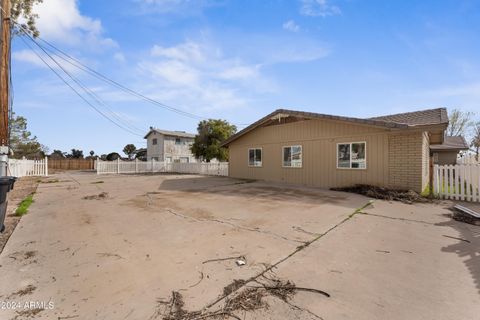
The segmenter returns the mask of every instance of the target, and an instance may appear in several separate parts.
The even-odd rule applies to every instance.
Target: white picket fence
[[[461,200],[465,201],[480,202],[480,165],[476,164],[459,164],[455,165],[442,165],[444,166],[434,165],[433,179],[434,194],[444,199]]]
[[[169,163],[152,160],[150,161],[124,161],[119,159],[114,161],[105,161],[97,160],[95,166],[97,174],[121,174],[144,173],[183,173],[207,175],[228,176],[228,163],[223,162],[215,163]]]
[[[19,177],[32,176],[48,176],[48,158],[41,160],[16,159],[9,159],[8,161],[7,174],[11,176]]]

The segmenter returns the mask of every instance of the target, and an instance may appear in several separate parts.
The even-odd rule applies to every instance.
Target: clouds
[[[205,8],[211,7],[223,4],[223,1],[217,0],[135,0],[140,6],[140,13],[146,14],[149,13],[172,14],[188,15],[201,13]]]
[[[24,49],[24,50],[17,51],[12,53],[12,59],[13,59],[20,62],[25,62],[40,67],[46,67],[44,63],[41,60],[33,51],[28,49]]]
[[[325,17],[328,16],[338,15],[342,13],[339,7],[330,3],[330,0],[301,0],[301,4],[300,13],[303,15],[316,17],[315,16]]]
[[[297,32],[300,31],[300,26],[295,23],[296,22],[292,20],[288,20],[290,21],[287,21],[282,25],[283,29],[289,31],[293,32]]]
[[[52,40],[66,45],[88,47],[91,49],[100,50],[116,47],[117,43],[110,38],[104,36],[101,21],[81,14],[76,0],[48,0],[34,6],[34,10],[39,16],[37,24],[41,37],[48,40]]]
[[[253,90],[267,90],[268,82],[260,73],[261,66],[256,64],[250,64],[237,57],[226,56],[220,47],[210,42],[203,40],[196,41],[188,40],[176,45],[170,46],[154,45],[150,52],[150,56],[139,63],[139,68],[144,75],[151,80],[150,83],[156,83],[150,89],[163,98],[175,101],[181,100],[188,105],[193,105],[206,110],[213,110],[234,108],[244,106],[247,100],[245,97]]]

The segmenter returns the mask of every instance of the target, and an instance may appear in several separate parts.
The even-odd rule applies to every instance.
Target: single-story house
[[[444,165],[455,165],[457,162],[457,158],[460,151],[465,151],[469,149],[468,143],[465,140],[463,136],[445,136],[443,144],[431,145],[430,147],[431,153],[435,164]]]
[[[399,189],[410,189],[420,192],[425,191],[429,184],[431,145],[441,145],[445,143],[445,130],[449,124],[446,108],[439,108],[364,119],[281,109],[273,112],[240,131],[221,144],[229,149],[229,177],[255,179],[300,184],[327,188],[349,186],[356,184],[368,184]]]
[[[195,134],[189,133],[182,131],[175,131],[163,130],[151,127],[149,131],[143,139],[147,139],[147,149],[146,156],[148,161],[154,160],[164,162],[176,162],[187,163],[196,162],[196,159],[190,149],[194,141]]]

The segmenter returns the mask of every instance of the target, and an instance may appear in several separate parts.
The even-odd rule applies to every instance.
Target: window
[[[366,142],[358,142],[356,143],[345,143],[337,144],[337,168],[358,169],[366,169]]]
[[[176,138],[175,141],[175,145],[180,145],[181,143],[181,139],[180,138]]]
[[[157,140],[155,137],[153,140],[152,138],[152,143],[153,145],[157,145]]]
[[[295,146],[289,146],[283,147],[283,167],[290,167],[301,168],[302,166],[302,147],[301,145],[297,145]]]
[[[262,166],[262,149],[258,148],[256,149],[249,149],[249,155],[248,164],[249,166],[260,167]]]

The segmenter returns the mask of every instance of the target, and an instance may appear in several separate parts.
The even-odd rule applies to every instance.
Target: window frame
[[[347,170],[367,170],[368,166],[367,157],[367,142],[365,141],[356,141],[354,142],[340,142],[336,144],[336,148],[335,152],[336,154],[336,169]],[[355,144],[361,144],[364,143],[365,145],[365,167],[363,168],[353,168],[352,165],[352,145]],[[338,149],[339,145],[346,145],[349,144],[350,146],[350,165],[347,169],[347,167],[339,167],[339,156]]]
[[[174,144],[177,145],[182,145],[182,139],[177,137],[176,139],[175,137]],[[177,142],[178,140],[178,144]]]
[[[303,145],[299,144],[295,144],[297,145],[288,145],[282,146],[281,153],[281,160],[282,168],[290,168],[299,169],[303,168]],[[290,148],[291,151],[292,147],[300,147],[301,151],[301,165],[299,166],[291,166],[293,165],[288,166],[284,165],[284,152],[285,148]],[[291,152],[290,150],[290,154],[292,154]],[[290,163],[292,162],[291,160]]]
[[[247,157],[247,161],[248,167],[256,168],[263,167],[263,148],[259,147],[255,148],[256,147],[252,148],[248,148]],[[261,158],[260,165],[255,165],[255,150],[260,150],[261,152]],[[254,163],[252,166],[250,163],[250,150],[254,150]]]
[[[153,138],[152,141],[152,145],[157,145],[158,143],[158,139],[157,138]]]

